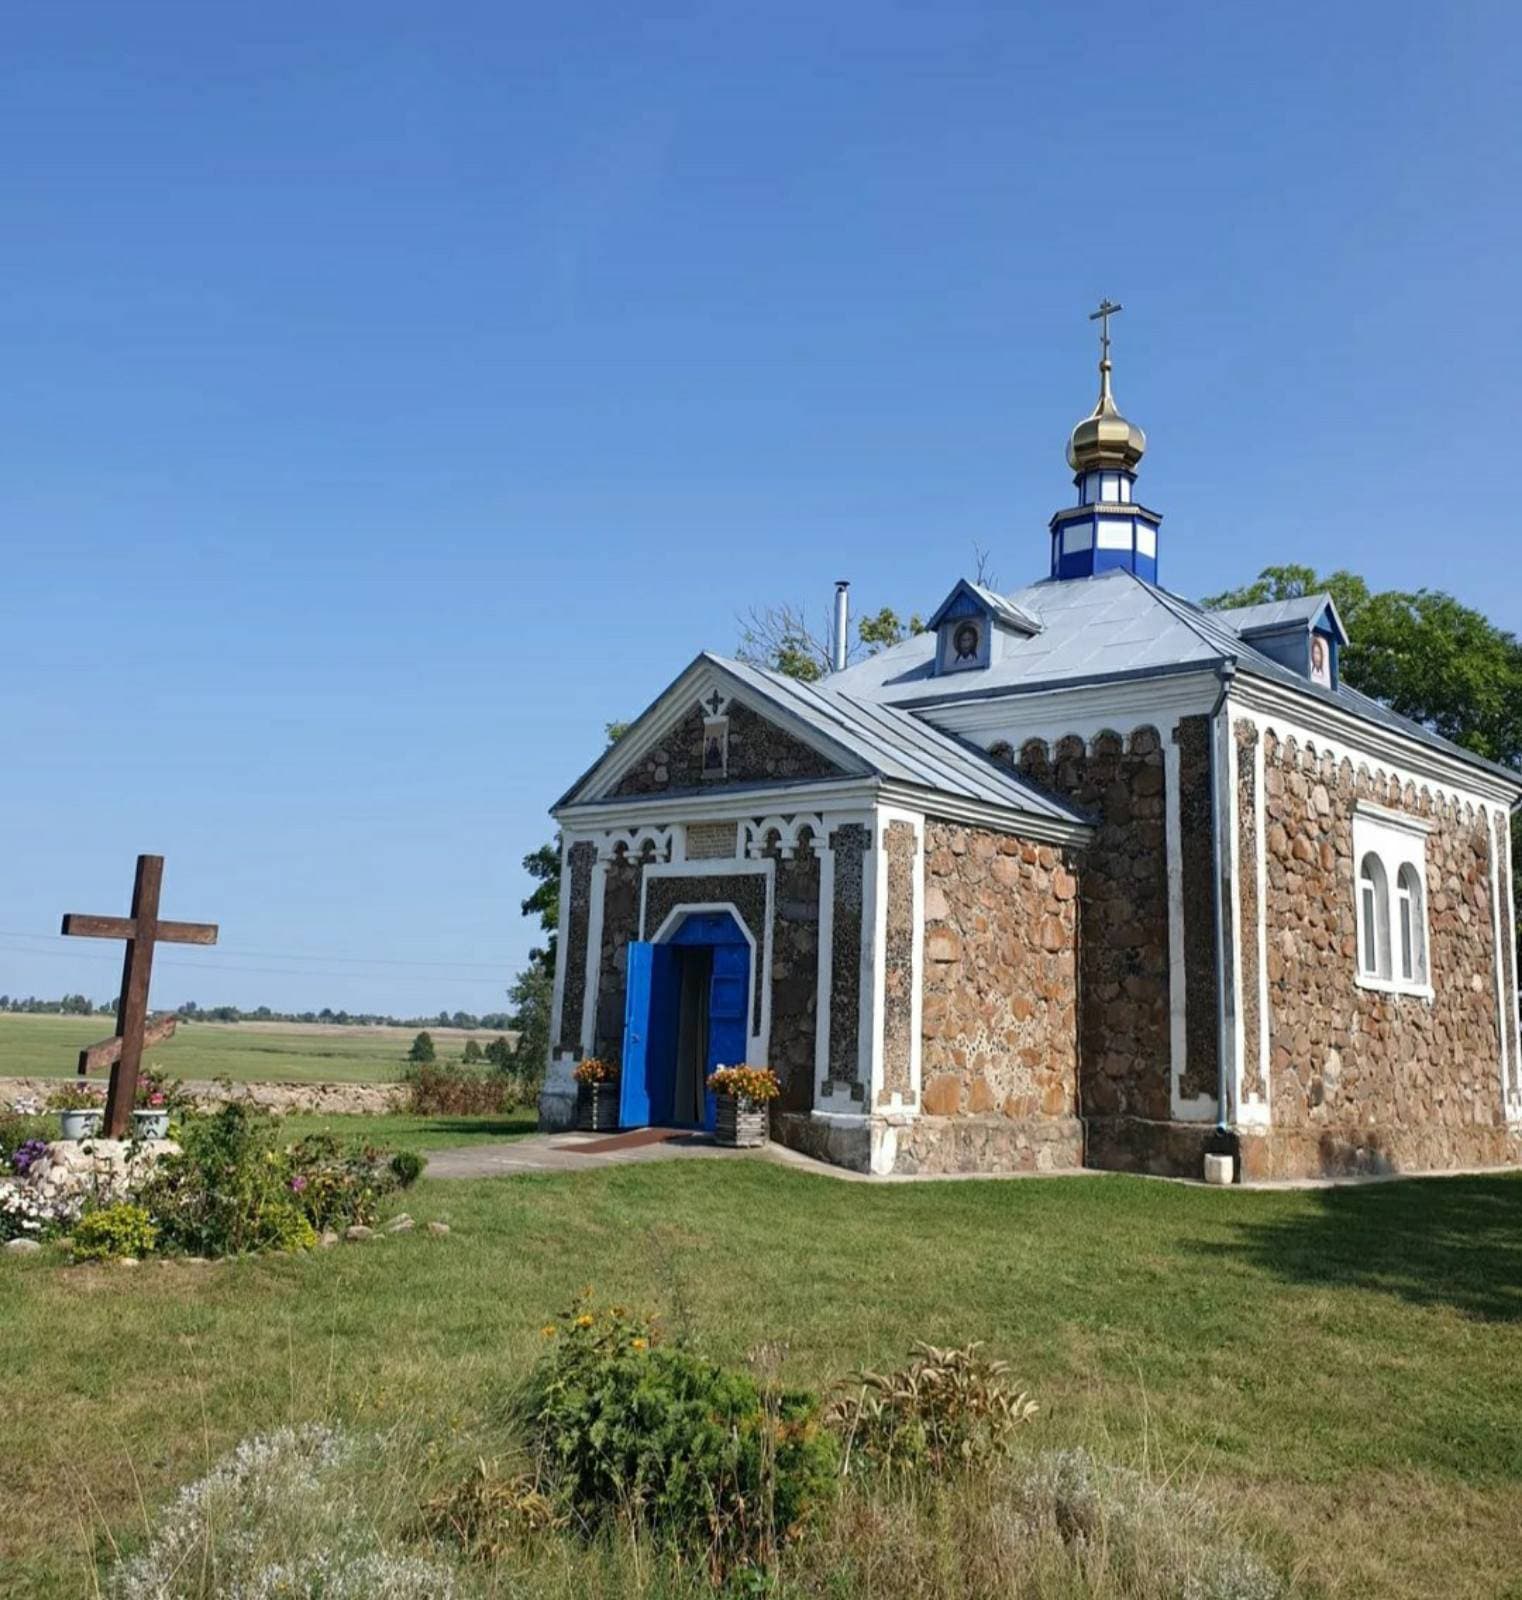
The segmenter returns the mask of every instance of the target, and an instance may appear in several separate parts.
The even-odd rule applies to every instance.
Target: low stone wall
[[[408,1092],[406,1085],[394,1083],[301,1083],[279,1082],[222,1084],[201,1080],[189,1080],[183,1086],[199,1109],[211,1108],[231,1100],[245,1101],[280,1114],[299,1111],[335,1114],[383,1114],[405,1108]],[[36,1078],[0,1078],[0,1107],[9,1107],[20,1101],[33,1101],[45,1105],[50,1094],[76,1079]]]
[[[55,1141],[49,1144],[46,1154],[31,1165],[24,1182],[48,1201],[82,1199],[89,1195],[105,1199],[120,1199],[143,1180],[164,1155],[179,1152],[179,1145],[169,1140],[142,1141],[91,1139],[80,1141]]]

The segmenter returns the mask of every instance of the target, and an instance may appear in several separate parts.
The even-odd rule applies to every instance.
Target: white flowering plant
[[[10,1180],[0,1179],[0,1243],[20,1238],[40,1241],[73,1224],[79,1215],[77,1202],[44,1198],[31,1188]]]

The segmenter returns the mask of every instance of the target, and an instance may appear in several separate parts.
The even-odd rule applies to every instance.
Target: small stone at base
[[[6,1252],[15,1255],[29,1255],[39,1252],[42,1247],[38,1241],[27,1238],[17,1238],[7,1242],[5,1248]]]
[[[136,1267],[140,1265],[140,1261],[138,1258],[126,1257],[118,1258],[117,1265],[124,1267]]]
[[[373,1230],[368,1226],[361,1224],[352,1224],[345,1231],[345,1239],[351,1242],[357,1242],[372,1238]]]
[[[386,1226],[386,1231],[392,1234],[410,1231],[416,1226],[410,1214],[403,1213],[390,1221]]]
[[[439,1221],[432,1221],[427,1224],[428,1232],[435,1236],[441,1237],[448,1236],[450,1232],[450,1226],[446,1223]]]
[[[323,1248],[330,1248],[336,1245],[339,1241],[339,1234],[335,1231],[330,1229],[324,1231],[320,1237],[320,1243]]]

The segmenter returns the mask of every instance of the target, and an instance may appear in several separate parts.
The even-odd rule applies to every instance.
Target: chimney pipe
[[[835,587],[835,610],[832,646],[832,671],[837,673],[845,670],[847,664],[849,615],[849,580],[837,580]]]

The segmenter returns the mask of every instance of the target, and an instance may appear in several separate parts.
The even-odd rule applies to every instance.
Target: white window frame
[[[1366,989],[1432,999],[1425,842],[1431,825],[1423,819],[1361,801],[1355,807],[1353,822],[1354,875],[1353,882],[1357,928],[1356,983]],[[1411,975],[1406,974],[1403,915],[1409,913]],[[1372,890],[1365,878],[1365,866],[1371,856],[1377,867]],[[1375,957],[1372,967],[1368,961],[1371,933]]]

